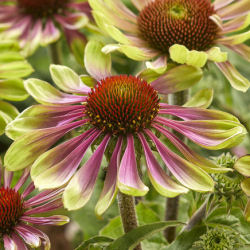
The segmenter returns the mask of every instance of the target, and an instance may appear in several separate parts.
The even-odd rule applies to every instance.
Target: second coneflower
[[[84,35],[78,31],[81,28],[87,24],[88,20],[88,16],[90,16],[90,8],[87,1],[79,2],[75,0],[12,0],[10,1],[4,0],[0,2],[0,19],[1,25],[4,29],[1,33],[1,39],[12,38],[18,38],[21,46],[24,50],[23,52],[26,56],[32,54],[39,45],[46,45],[54,42],[59,39],[61,32],[65,34],[68,41],[71,42],[75,39],[81,39],[85,42],[86,39]]]
[[[121,0],[90,0],[89,2],[93,10],[93,15],[98,25],[120,44],[105,45],[103,52],[108,53],[114,50],[118,50],[134,60],[144,61],[149,60],[154,60],[147,63],[148,67],[164,70],[169,59],[181,64],[185,64],[202,67],[209,61],[214,62],[235,89],[246,92],[250,85],[248,80],[240,74],[227,58],[227,53],[220,50],[222,45],[237,53],[248,61],[250,60],[250,47],[243,43],[250,38],[250,32],[245,30],[248,26],[250,22],[249,14],[250,8],[249,0],[216,0],[212,2],[211,0],[130,0],[134,8],[134,12],[127,8]]]
[[[145,156],[148,175],[155,188],[164,196],[171,197],[184,193],[191,189],[204,192],[213,190],[213,180],[206,172],[227,171],[218,167],[210,161],[196,153],[175,136],[169,129],[174,129],[202,147],[210,149],[219,149],[237,144],[244,137],[245,129],[233,115],[218,111],[195,108],[187,108],[161,103],[158,95],[162,88],[170,93],[175,92],[181,84],[176,79],[177,71],[189,66],[181,66],[171,70],[164,75],[149,83],[139,77],[123,75],[111,75],[111,59],[100,52],[101,45],[93,41],[87,45],[85,53],[85,64],[92,77],[86,76],[79,77],[75,72],[65,66],[52,65],[50,69],[52,77],[56,85],[64,91],[72,94],[61,92],[48,83],[37,79],[28,79],[25,85],[27,90],[41,105],[36,105],[27,109],[13,122],[7,127],[7,134],[16,140],[11,146],[5,156],[6,167],[10,170],[22,169],[32,164],[31,175],[35,185],[41,189],[53,188],[66,185],[63,197],[65,207],[69,209],[77,209],[85,205],[91,197],[104,154],[110,159],[103,190],[96,207],[97,214],[103,213],[111,203],[118,189],[125,194],[140,196],[147,194],[148,187],[144,185],[138,173],[136,158],[139,154]],[[80,128],[80,135],[51,148],[62,137],[69,132]],[[92,144],[96,150],[83,166],[78,168],[87,150]],[[165,164],[174,177],[175,181],[164,171],[157,159],[157,154]],[[162,143],[164,138],[174,145],[179,153],[174,152]],[[94,83],[93,88],[86,86],[83,82]],[[179,117],[178,121],[170,119],[168,115]]]

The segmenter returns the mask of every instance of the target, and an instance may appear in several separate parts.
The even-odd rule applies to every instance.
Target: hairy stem
[[[130,231],[138,226],[137,221],[135,206],[134,197],[118,192],[118,204],[121,217],[124,231],[126,233]],[[141,245],[139,245],[134,248],[136,250],[142,250]]]
[[[51,44],[50,44],[49,48],[51,60],[53,64],[62,64],[61,51],[59,46],[59,42],[55,42]]]
[[[178,196],[174,198],[167,198],[166,200],[165,219],[166,220],[177,220],[178,218],[179,198],[179,196]],[[186,90],[171,95],[169,100],[170,104],[182,106],[188,99],[189,94],[188,90]],[[164,235],[167,241],[170,243],[175,240],[176,234],[176,228],[174,227],[169,227],[171,228],[166,228],[164,231]],[[185,141],[185,137],[177,132],[176,131],[172,131],[175,135],[179,137],[182,141]],[[173,119],[177,119],[179,118],[173,117]]]

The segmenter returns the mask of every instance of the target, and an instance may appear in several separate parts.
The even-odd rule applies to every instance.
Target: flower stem
[[[53,64],[60,64],[60,65],[62,64],[61,51],[59,46],[59,42],[55,42],[51,44],[50,43],[49,48],[51,60]]]
[[[178,196],[174,198],[167,198],[166,200],[165,219],[166,221],[171,220],[177,220],[178,218],[179,198],[179,196]],[[188,99],[189,93],[188,89],[180,92],[171,95],[170,98],[169,102],[173,105],[177,105],[182,106]],[[174,227],[165,228],[164,235],[166,239],[170,244],[175,239],[176,235],[176,228]],[[179,137],[182,141],[185,141],[185,137],[179,133],[175,131],[172,131],[175,135]],[[179,118],[173,117],[173,119],[177,119]]]
[[[134,198],[135,197],[127,195],[120,192],[118,192],[118,204],[121,217],[124,231],[126,233],[130,231],[138,226],[137,221]],[[133,249],[136,250],[140,250],[142,249],[140,244]]]

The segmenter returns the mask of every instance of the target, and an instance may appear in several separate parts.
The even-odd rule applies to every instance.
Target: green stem
[[[165,220],[167,221],[170,220],[177,220],[178,218],[179,198],[179,196],[178,196],[174,198],[167,198],[166,201]],[[174,105],[178,105],[181,106],[188,100],[189,92],[190,91],[186,90],[171,95],[169,100],[170,104]],[[174,227],[170,227],[165,229],[164,234],[166,240],[170,243],[175,240],[176,234],[176,228]],[[176,131],[172,131],[175,135],[179,137],[182,141],[185,141],[185,137],[177,132]],[[177,119],[179,118],[173,117],[173,119]]]
[[[50,43],[49,48],[51,60],[53,64],[57,64],[61,65],[62,64],[62,60],[60,46],[59,42],[55,42],[51,44]]]
[[[126,233],[130,231],[138,226],[136,214],[135,207],[134,197],[132,196],[127,195],[120,192],[118,192],[118,204],[121,217],[124,231]],[[134,250],[142,250],[140,243],[139,245],[134,248]]]

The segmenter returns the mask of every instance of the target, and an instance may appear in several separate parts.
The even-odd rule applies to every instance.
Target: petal
[[[217,11],[218,15],[223,19],[221,20],[227,20],[235,18],[241,16],[243,16],[249,13],[250,9],[249,2],[249,0],[243,0],[239,1],[236,1],[232,4],[228,4],[228,5],[222,8]]]
[[[8,124],[6,131],[6,135],[15,141],[19,137],[29,132],[40,129],[55,127],[70,123],[70,122],[80,118],[84,116],[84,106],[80,105],[68,106],[61,106],[63,107],[55,106],[35,105],[28,108],[21,113],[15,120]]]
[[[230,83],[232,87],[240,91],[245,92],[247,91],[250,86],[250,83],[247,78],[243,77],[229,61],[225,62],[219,63],[216,63],[217,66],[221,71]]]
[[[43,242],[43,244],[44,250],[50,250],[51,248],[49,239],[47,235],[41,231],[35,228],[28,225],[22,223],[21,225],[23,229],[24,228],[27,232],[28,231],[34,235],[38,236],[39,237],[40,237]]]
[[[138,10],[141,11],[145,6],[151,2],[151,0],[131,0],[131,1]]]
[[[22,175],[19,179],[14,188],[15,191],[17,192],[27,180],[29,177],[30,172],[28,168],[24,170]]]
[[[86,45],[85,51],[84,62],[86,69],[90,75],[98,81],[107,77],[111,75],[111,56],[105,54],[101,51],[103,46],[102,43],[92,40]]]
[[[155,60],[153,62],[149,62],[151,61],[146,62],[146,66],[148,69],[152,69],[154,71],[159,74],[161,74],[165,72],[167,68],[167,56],[161,56],[159,57]]]
[[[71,13],[66,16],[56,15],[55,14],[55,18],[64,28],[72,30],[77,30],[87,25],[88,21],[88,18],[86,14],[82,13]]]
[[[235,0],[215,0],[213,4],[213,5],[215,9],[216,10],[217,10],[226,6],[227,6]]]
[[[56,41],[60,38],[60,32],[58,28],[55,25],[53,21],[54,20],[49,19],[45,21],[47,22],[46,23],[44,29],[42,33],[41,41],[41,45],[45,46]]]
[[[69,68],[65,66],[57,65],[50,65],[50,70],[51,76],[55,84],[62,90],[66,92],[84,94],[88,94],[86,93],[90,92],[90,88],[83,84],[80,77],[72,70]]]
[[[213,88],[207,88],[199,91],[188,100],[183,106],[184,107],[191,107],[204,108],[204,109],[208,108],[211,104],[213,100],[214,93]]]
[[[200,108],[195,108],[183,107],[175,105],[171,105],[163,103],[160,103],[160,107],[159,114],[170,114],[178,117],[184,120],[226,120],[238,122],[240,121],[234,116],[229,113],[217,110],[204,109]]]
[[[172,144],[180,151],[187,160],[198,166],[204,170],[209,173],[224,173],[228,171],[232,171],[233,170],[229,168],[225,168],[218,166],[211,161],[206,158],[203,157],[198,154],[186,145],[176,136],[163,127],[162,127],[157,124],[156,124],[151,125],[155,128],[169,139]]]
[[[118,168],[120,161],[120,157],[122,145],[122,137],[119,137],[112,155],[108,168],[103,188],[99,199],[96,205],[95,209],[95,213],[99,216],[105,212],[107,210],[114,200],[115,196],[117,192],[117,178]]]
[[[228,49],[229,48],[240,55],[246,60],[249,62],[250,62],[250,47],[248,45],[244,44],[238,44],[236,45],[229,45],[231,46],[227,45]]]
[[[241,182],[241,187],[245,194],[249,197],[250,197],[250,178],[248,178],[244,180]]]
[[[226,35],[228,33],[234,32],[237,31],[242,30],[248,27],[250,23],[250,14],[249,14],[245,16],[241,16],[237,18],[235,18],[223,24],[222,31],[222,33]]]
[[[169,70],[164,74],[155,80],[151,82],[152,87],[156,90],[161,94],[166,94],[173,93],[187,89],[191,87],[195,84],[200,81],[203,75],[202,70],[199,68],[191,66],[185,65],[181,65]]]
[[[44,81],[38,79],[34,79],[32,78],[25,81],[25,87],[26,89],[34,99],[40,103],[45,104],[52,104],[57,105],[61,104],[64,105],[77,103],[82,102],[86,100],[86,97],[82,96],[72,95],[63,93],[58,90],[48,83]]]
[[[127,138],[127,145],[123,156],[120,165],[120,167],[118,175],[118,187],[121,192],[130,195],[137,196],[141,196],[145,195],[148,191],[148,187],[144,185],[139,176],[136,163],[134,144],[134,140],[132,135],[130,133]]]
[[[17,232],[22,238],[26,243],[27,244],[34,248],[38,248],[41,244],[41,240],[40,240],[39,236],[38,236],[32,232],[31,232],[21,225],[17,225],[15,228],[15,229]]]
[[[158,116],[155,120],[167,126],[172,128],[180,133],[184,135],[197,144],[203,147],[208,149],[215,150],[225,148],[232,147],[240,143],[243,139],[246,132],[245,128],[241,124],[237,122],[232,121],[210,120],[177,121],[171,120]]]
[[[68,182],[79,166],[89,146],[97,139],[101,132],[97,131],[89,130],[81,135],[67,141],[46,152],[39,157],[34,163],[31,169],[31,176],[34,182],[35,186],[41,189],[45,189],[56,188],[61,186]]]
[[[19,170],[30,166],[38,157],[55,143],[59,139],[65,134],[73,129],[83,125],[87,120],[81,120],[70,124],[63,125],[59,127],[53,128],[42,129],[35,132],[30,132],[21,137],[10,146],[5,156],[5,164],[6,168],[12,171],[15,170]]]
[[[206,64],[208,57],[208,55],[204,52],[196,51],[194,50],[190,51],[183,45],[182,45],[177,44],[173,45],[169,48],[170,58],[174,61],[181,64],[185,64],[190,65],[196,67],[202,67]]]
[[[23,216],[19,219],[25,222],[32,223],[30,224],[47,225],[63,225],[69,222],[69,218],[67,216],[59,215],[52,215],[54,216],[44,217],[35,217]]]
[[[18,236],[17,235],[17,234],[13,232],[11,235],[11,237],[15,244],[17,248],[17,250],[28,250],[27,246],[26,245],[23,240],[20,240],[22,239]]]
[[[214,184],[212,178],[204,171],[198,167],[182,158],[178,155],[171,151],[162,143],[159,140],[150,130],[146,130],[147,135],[150,137],[155,144],[158,152],[168,168],[178,181],[185,186],[194,190],[202,192],[213,191]]]
[[[3,236],[4,244],[5,249],[10,250],[18,250],[16,245],[13,239],[6,234]]]
[[[182,193],[187,193],[188,189],[174,182],[163,170],[155,158],[143,135],[142,134],[138,134],[140,140],[142,144],[145,153],[146,163],[147,161],[148,174],[151,181],[156,190],[162,195],[168,197],[174,197]]]
[[[249,198],[247,204],[245,208],[244,215],[248,223],[249,221],[250,223],[250,200]]]
[[[218,47],[213,47],[207,51],[209,61],[210,60],[216,62],[223,62],[227,61],[227,52],[221,52],[221,49]]]
[[[110,139],[110,135],[106,135],[99,146],[88,161],[84,164],[71,180],[67,186],[63,195],[64,207],[70,210],[74,210],[78,209],[82,207],[87,203],[91,196],[93,192],[95,183],[98,175],[99,170],[105,150],[108,143]]]
[[[245,176],[250,177],[250,155],[246,155],[244,156],[239,158],[234,165],[234,168],[240,173]]]
[[[13,172],[7,171],[5,168],[4,171],[4,188],[10,188],[13,177]]]
[[[23,85],[23,80],[19,79],[7,79],[9,80],[3,79],[5,80],[0,80],[0,98],[12,101],[21,101],[27,99],[28,95],[29,96],[25,89]],[[14,74],[16,74],[16,72],[12,72]],[[1,70],[1,65],[0,67],[0,72]],[[11,72],[8,72],[9,75]]]
[[[227,36],[217,39],[216,42],[219,43],[226,45],[235,45],[243,43],[249,39],[250,39],[250,31],[246,31],[246,32],[233,35],[229,36]]]

